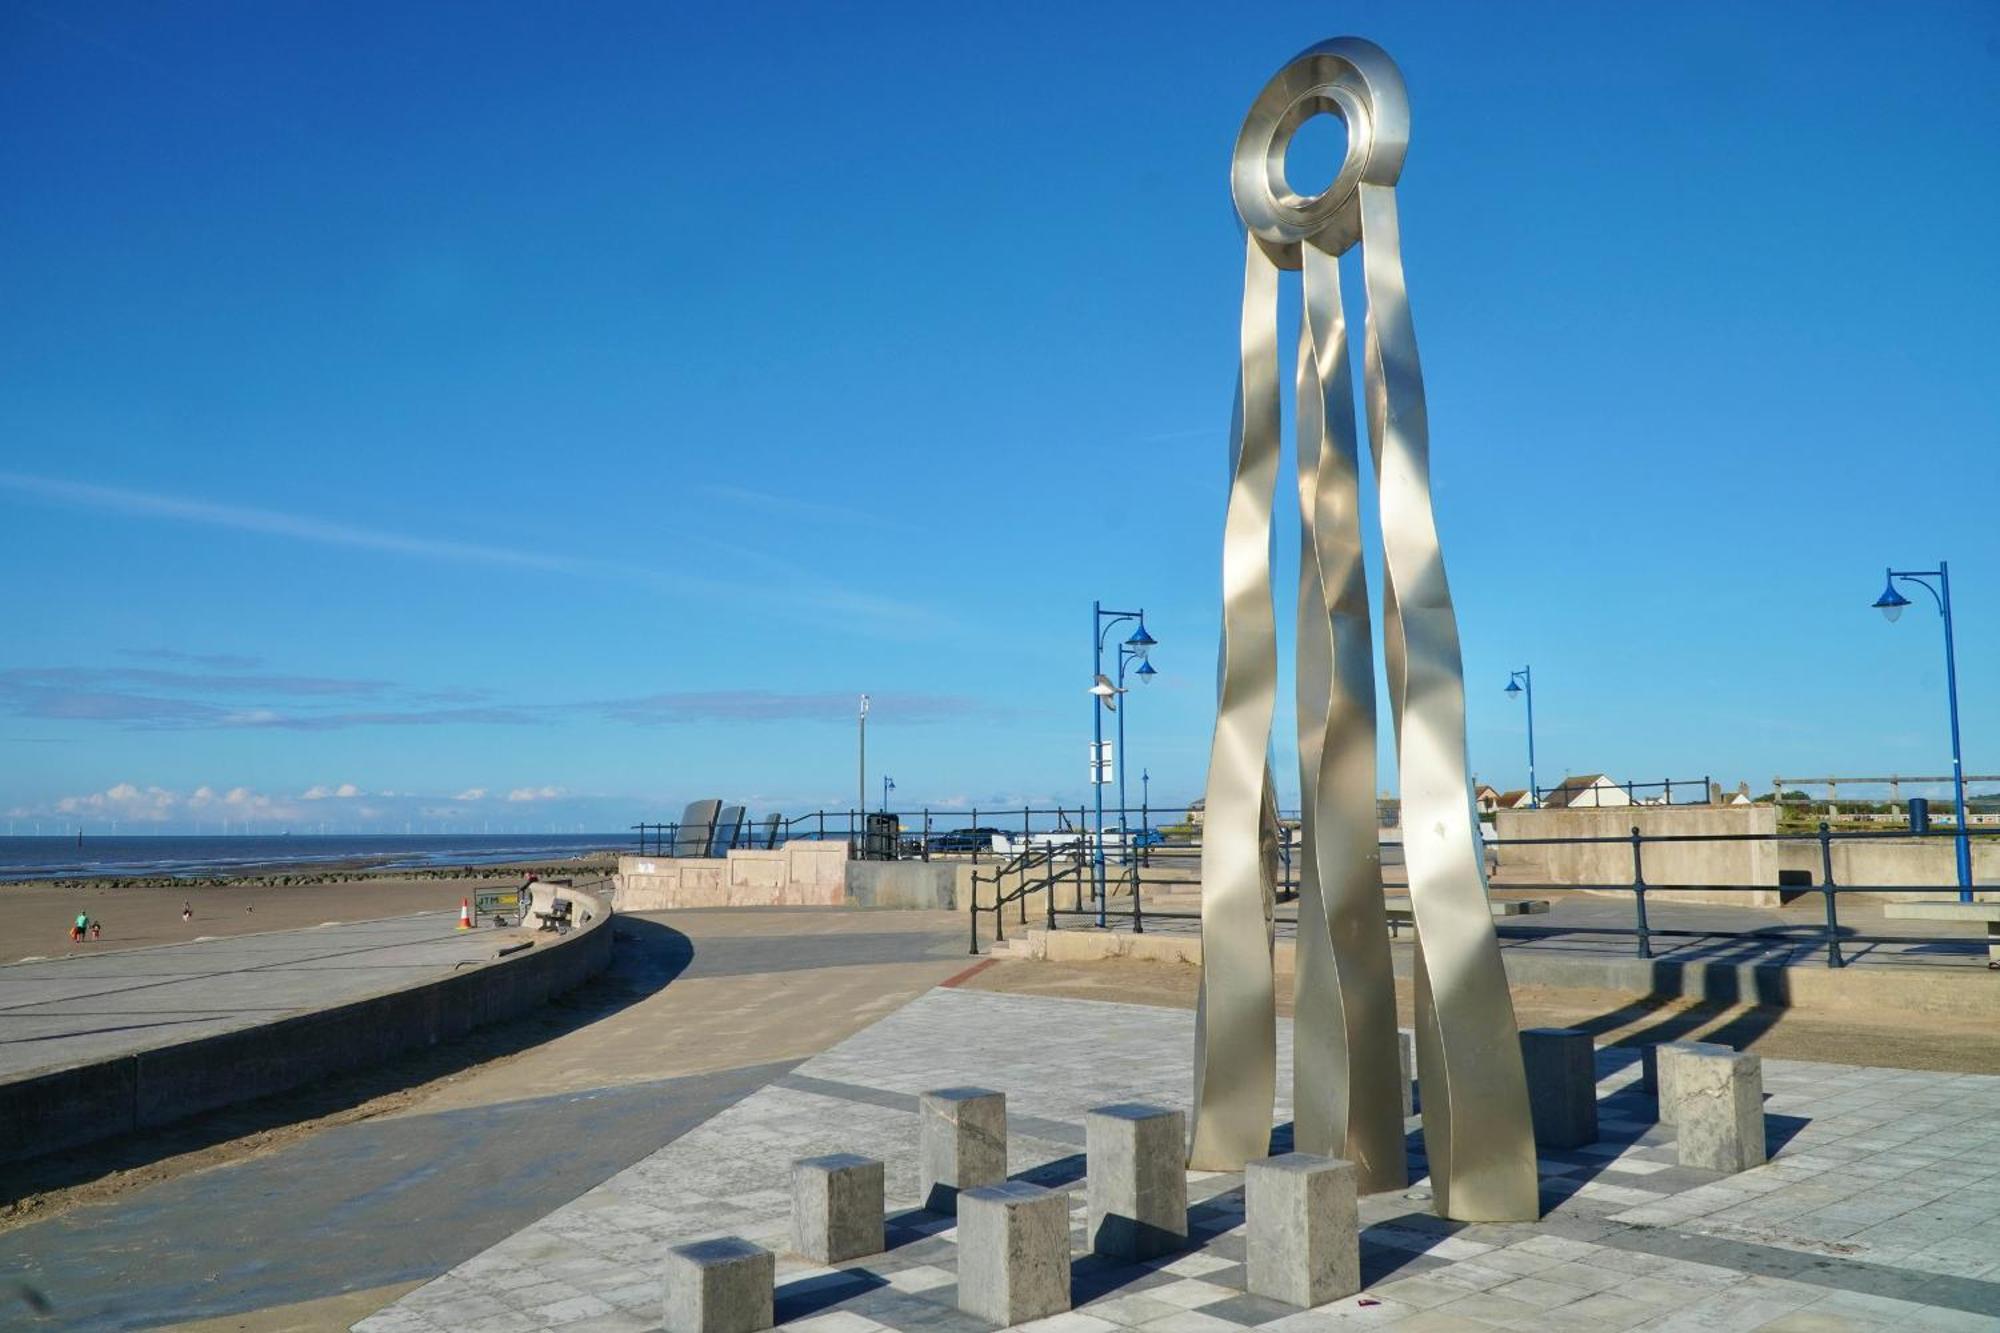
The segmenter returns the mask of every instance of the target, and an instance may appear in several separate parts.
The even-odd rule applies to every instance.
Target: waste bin
[[[897,860],[900,837],[900,821],[898,815],[885,813],[868,815],[860,852],[860,860]]]
[[[1930,830],[1930,817],[1929,802],[1927,798],[1913,797],[1908,802],[1908,812],[1910,831],[1916,834],[1927,834]]]

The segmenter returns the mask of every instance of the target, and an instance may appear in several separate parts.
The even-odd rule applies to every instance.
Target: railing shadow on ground
[[[694,943],[679,930],[635,917],[615,916],[603,927],[613,930],[613,960],[610,968],[550,1002],[529,1018],[498,1022],[364,1069],[328,1078],[300,1088],[46,1155],[0,1165],[0,1219],[30,1197],[84,1185],[118,1173],[146,1167],[309,1122],[340,1118],[374,1101],[531,1048],[614,1015],[669,986],[694,960]]]

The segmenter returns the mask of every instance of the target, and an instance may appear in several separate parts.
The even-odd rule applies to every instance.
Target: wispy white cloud
[[[704,484],[696,488],[703,493],[718,499],[771,512],[850,523],[877,522],[873,516],[846,506],[726,484]]]
[[[303,515],[10,472],[0,472],[0,486],[45,500],[136,516],[161,518],[326,544],[456,561],[551,570],[573,570],[580,563],[530,548],[501,547],[431,538],[333,522]]]
[[[668,570],[553,551],[541,543],[503,546],[429,537],[332,521],[302,514],[0,470],[0,489],[45,502],[137,517],[175,521],[306,542],[429,559],[640,583],[684,593],[737,600],[768,597],[770,585],[717,579],[679,569]],[[940,612],[832,583],[815,571],[791,566],[762,551],[703,541],[710,553],[740,564],[753,563],[792,583],[808,613],[823,612],[847,620],[861,615],[907,633],[942,633],[952,625]],[[739,497],[787,504],[785,498],[737,488],[721,488]],[[701,541],[683,532],[680,541]]]
[[[682,724],[715,721],[752,722],[801,720],[852,721],[858,695],[850,692],[819,692],[797,693],[767,690],[669,692],[582,705],[594,709],[610,720],[636,724]],[[872,696],[871,721],[882,723],[926,723],[966,717],[995,715],[998,710],[986,700],[954,695],[878,693]]]
[[[539,787],[523,787],[512,789],[505,798],[508,803],[526,803],[559,799],[566,794],[562,788],[550,785],[546,785]]]
[[[165,647],[149,648],[129,648],[116,650],[123,657],[174,662],[201,666],[219,670],[250,670],[262,665],[262,659],[252,656],[221,653],[196,653]]]

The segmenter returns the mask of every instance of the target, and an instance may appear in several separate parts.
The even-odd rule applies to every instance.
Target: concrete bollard
[[[1678,1115],[1678,1074],[1683,1060],[1692,1056],[1730,1054],[1731,1048],[1720,1044],[1696,1041],[1673,1041],[1645,1048],[1644,1058],[1647,1062],[1648,1080],[1655,1093],[1658,1122],[1664,1124],[1676,1124]]]
[[[1767,1158],[1760,1057],[1752,1053],[1724,1050],[1719,1053],[1682,1054],[1675,1059],[1678,1104],[1677,1137],[1678,1160],[1681,1165],[1735,1173],[1763,1164]]]
[[[774,1327],[775,1256],[766,1249],[734,1236],[670,1247],[666,1253],[663,1333],[756,1333]]]
[[[955,1199],[961,1191],[1004,1182],[1007,1172],[1005,1093],[972,1087],[938,1089],[922,1094],[919,1105],[920,1147],[919,1182],[923,1208],[946,1213],[955,1212]]]
[[[1349,1161],[1292,1152],[1247,1163],[1245,1170],[1245,1199],[1247,1230],[1247,1282],[1249,1293],[1301,1307],[1318,1306],[1361,1290],[1355,1166]]]
[[[791,1232],[793,1252],[823,1263],[836,1263],[881,1252],[885,1246],[884,1165],[879,1160],[844,1153],[797,1160],[793,1164]]]
[[[958,1309],[1001,1326],[1011,1326],[1063,1313],[1071,1308],[1069,1195],[1021,1182],[1009,1182],[964,1190],[958,1197]]]
[[[1180,1111],[1138,1103],[1123,1103],[1093,1109],[1086,1114],[1088,1238],[1094,1253],[1127,1260],[1145,1260],[1183,1247],[1188,1233],[1186,1179],[1185,1115]]]
[[[1400,1088],[1403,1118],[1407,1119],[1416,1114],[1417,1107],[1416,1068],[1416,1036],[1414,1028],[1398,1028],[1398,1042],[1400,1069]]]
[[[1535,1142],[1544,1147],[1572,1148],[1596,1142],[1598,1135],[1594,1043],[1590,1033],[1573,1029],[1541,1028],[1523,1030],[1520,1035]]]

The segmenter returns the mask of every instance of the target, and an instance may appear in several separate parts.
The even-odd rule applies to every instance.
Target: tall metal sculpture
[[[1299,1148],[1354,1159],[1366,1191],[1405,1183],[1393,989],[1377,845],[1372,631],[1361,551],[1358,453],[1338,257],[1359,244],[1365,298],[1364,387],[1384,550],[1384,648],[1401,778],[1405,854],[1419,938],[1415,984],[1425,1139],[1437,1212],[1461,1220],[1531,1219],[1539,1215],[1533,1141],[1513,1009],[1491,919],[1469,785],[1460,645],[1430,502],[1425,398],[1401,265],[1395,191],[1408,141],[1408,104],[1400,72],[1382,49],[1355,37],[1315,44],[1282,68],[1255,100],[1236,143],[1231,186],[1247,235],[1239,376],[1223,554],[1224,628],[1202,840],[1204,972],[1197,1020],[1192,1166],[1228,1169],[1267,1152],[1275,1085],[1274,979],[1264,889],[1271,873],[1260,814],[1269,797],[1268,749],[1277,680],[1271,525],[1280,447],[1276,325],[1279,271],[1301,271],[1303,294],[1296,391],[1301,546],[1297,688],[1303,818],[1295,1031],[1295,1137]],[[1285,151],[1301,123],[1327,112],[1348,127],[1348,152],[1331,187],[1303,197],[1285,179]]]

